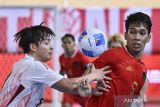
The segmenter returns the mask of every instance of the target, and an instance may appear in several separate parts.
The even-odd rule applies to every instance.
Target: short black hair
[[[39,25],[28,27],[26,27],[24,28],[14,35],[15,39],[13,39],[17,42],[19,42],[19,47],[23,49],[24,53],[29,53],[30,51],[30,49],[29,44],[32,43],[38,46],[39,42],[40,44],[42,40],[43,41],[46,37],[50,37],[50,36],[54,37],[55,35],[53,31],[49,28],[41,24]]]
[[[68,33],[64,35],[61,39],[62,43],[64,39],[69,37],[70,38],[74,41],[75,41],[75,39],[73,35]]]
[[[126,32],[128,32],[129,26],[134,23],[139,23],[137,24],[141,23],[144,24],[144,25],[148,31],[148,35],[151,31],[152,23],[150,18],[147,14],[140,12],[135,12],[137,13],[130,14],[125,21],[125,26]]]

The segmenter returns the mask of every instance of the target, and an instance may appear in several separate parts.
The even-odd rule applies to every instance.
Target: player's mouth
[[[52,52],[49,52],[49,55],[52,55]]]
[[[140,48],[141,46],[141,44],[139,43],[133,43],[133,47],[136,48]]]

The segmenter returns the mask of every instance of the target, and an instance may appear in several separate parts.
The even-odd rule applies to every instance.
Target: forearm
[[[86,75],[81,77],[75,78],[68,78],[68,80],[66,80],[69,88],[68,87],[69,90],[68,91],[69,93],[78,94],[78,90],[79,84],[82,79],[85,80],[87,80],[89,83],[95,80],[96,78],[91,74]]]
[[[82,79],[86,80],[87,78],[88,82],[91,82],[95,80],[96,78],[91,74],[86,75],[81,77],[73,78],[65,78],[56,83],[51,87],[54,88],[62,92],[64,92],[74,94],[78,94],[78,90],[79,84]]]
[[[62,92],[74,94],[78,94],[78,89],[77,91],[78,87],[78,84],[81,78],[68,78],[64,79],[64,81],[63,88],[61,88],[57,89]]]
[[[140,95],[145,95],[146,94],[146,90],[148,85],[148,81],[150,80],[146,79],[144,84],[141,90],[140,91]]]
[[[94,81],[100,81],[104,79],[107,80],[111,80],[111,78],[105,76],[107,73],[112,72],[110,70],[106,71],[109,67],[110,66],[107,66],[103,68],[99,69],[95,69],[94,65],[91,65],[91,70],[92,72],[86,75],[81,76],[83,77],[73,78],[67,78],[69,79],[64,78],[61,80],[52,85],[52,88],[54,88],[62,92],[65,92],[74,94],[78,94],[78,91],[79,89],[80,93],[82,92],[80,90],[83,90],[85,93],[87,92],[88,93],[90,92],[86,90],[90,90],[89,82],[90,83]],[[90,70],[90,68],[87,68],[87,70]],[[82,83],[80,87],[79,88],[80,83]],[[88,94],[84,94],[86,95]]]

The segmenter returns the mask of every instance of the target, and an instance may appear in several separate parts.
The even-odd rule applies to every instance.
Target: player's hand
[[[92,88],[92,95],[99,96],[103,94],[103,91],[107,91],[108,93],[109,89],[110,88],[111,88],[108,84],[107,86],[108,82],[108,80],[105,84],[104,81],[98,81],[95,88]]]
[[[79,82],[78,87],[78,91],[79,95],[83,97],[86,96],[90,95],[91,93],[91,87],[88,80],[87,79],[83,79]]]
[[[94,65],[95,64],[92,64],[90,65],[91,69],[90,71],[94,78],[94,81],[100,81],[107,80],[105,81],[113,80],[108,76],[106,75],[109,74],[111,72],[110,67],[111,66],[106,66],[100,69],[96,69]],[[87,69],[88,69],[88,68],[87,67]]]

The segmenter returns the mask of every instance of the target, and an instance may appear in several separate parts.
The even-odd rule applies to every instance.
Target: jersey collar
[[[73,58],[76,54],[78,50],[75,50],[72,56],[71,57],[67,57],[67,56],[64,52],[64,56],[67,58]]]
[[[124,49],[127,54],[134,59],[141,62],[141,58],[139,59],[131,55],[128,51],[125,45],[124,48]]]
[[[36,59],[32,56],[28,54],[25,54],[25,58],[27,58],[35,60]]]

